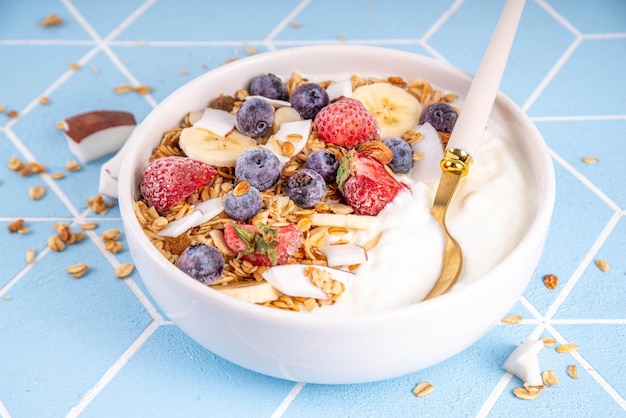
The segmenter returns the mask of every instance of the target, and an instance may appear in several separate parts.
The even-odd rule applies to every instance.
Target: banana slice
[[[352,92],[352,98],[360,101],[374,116],[378,123],[380,132],[380,139],[384,139],[390,136],[400,136],[405,132],[418,124],[422,109],[418,100],[402,88],[386,83],[381,82],[359,87]]]
[[[225,285],[215,285],[210,287],[222,293],[249,303],[262,303],[276,300],[282,294],[268,282],[240,282],[238,283],[229,283]]]
[[[179,140],[179,145],[186,155],[192,158],[199,160],[216,167],[234,167],[238,156],[246,149],[257,145],[256,141],[252,138],[242,134],[235,129],[225,137],[216,134],[208,130],[192,126],[182,130]]]

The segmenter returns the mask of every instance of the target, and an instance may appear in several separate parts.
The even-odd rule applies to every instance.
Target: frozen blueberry
[[[321,85],[314,83],[307,83],[299,86],[293,91],[289,99],[290,102],[293,108],[297,110],[300,115],[303,119],[314,119],[317,114],[321,109],[329,104],[329,97],[325,89]]]
[[[266,148],[258,147],[253,147],[245,150],[237,159],[235,165],[235,176],[241,181],[247,181],[253,187],[261,191],[268,189],[277,183],[280,177],[281,169],[281,165],[277,156],[271,151]]]
[[[320,174],[327,183],[335,182],[337,172],[339,165],[339,161],[333,153],[324,149],[320,149],[309,154],[306,161],[306,168],[313,170]]]
[[[420,117],[419,124],[430,123],[437,131],[442,132],[451,133],[457,119],[457,113],[451,105],[442,102],[438,102],[430,105],[424,110]]]
[[[200,243],[189,245],[181,254],[178,260],[178,268],[195,279],[205,284],[211,284],[221,277],[225,264],[223,256],[215,247]]]
[[[302,208],[311,208],[316,206],[321,201],[326,189],[326,184],[322,176],[315,171],[308,169],[300,169],[295,172],[287,179],[285,187],[287,194],[296,204]]]
[[[254,138],[263,136],[268,133],[274,121],[274,109],[270,103],[263,99],[259,98],[253,98],[246,100],[236,114],[236,119],[235,123],[237,130],[246,135]]]
[[[250,95],[258,95],[273,99],[287,101],[289,96],[287,87],[278,76],[271,73],[255,77],[250,83],[249,88]]]
[[[395,173],[400,173],[407,174],[412,167],[413,163],[413,150],[410,144],[406,141],[397,137],[388,137],[382,141],[392,152],[393,157],[391,161],[388,165],[391,170]]]
[[[241,182],[225,196],[223,202],[224,210],[230,218],[241,221],[245,221],[257,214],[262,208],[263,199],[259,190],[253,187],[247,182]]]

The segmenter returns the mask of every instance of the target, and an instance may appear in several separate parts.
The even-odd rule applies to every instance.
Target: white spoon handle
[[[513,41],[524,6],[525,0],[508,0],[505,6],[477,72],[471,85],[458,118],[447,145],[447,149],[461,149],[471,156],[476,155],[481,144],[485,128],[495,100]]]

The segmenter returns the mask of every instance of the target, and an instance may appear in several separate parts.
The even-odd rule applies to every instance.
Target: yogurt
[[[401,193],[379,213],[371,229],[350,236],[350,242],[365,243],[382,233],[379,244],[368,252],[368,261],[357,268],[351,290],[334,304],[315,309],[313,313],[356,313],[382,311],[422,301],[432,288],[440,274],[443,256],[444,238],[438,222],[432,217],[431,209],[438,182],[417,183],[410,173],[398,178],[411,187],[411,192]],[[496,127],[490,126],[485,132],[483,146],[470,167],[469,174],[462,179],[447,212],[446,224],[450,233],[459,243],[463,252],[463,267],[457,286],[462,286],[480,278],[508,255],[522,238],[531,220],[531,210],[523,210],[534,205],[533,187],[523,161],[522,153],[513,141],[503,136]]]

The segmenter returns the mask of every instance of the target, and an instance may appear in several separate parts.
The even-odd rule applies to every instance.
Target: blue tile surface
[[[196,417],[330,417],[438,417],[583,416],[626,417],[626,354],[626,194],[623,158],[626,153],[626,3],[622,0],[528,0],[501,88],[535,121],[552,153],[557,181],[556,207],[544,253],[527,289],[509,313],[522,316],[521,325],[497,325],[472,347],[444,362],[408,376],[360,385],[319,385],[290,382],[257,374],[232,364],[203,349],[173,325],[153,301],[136,271],[124,281],[113,276],[116,265],[133,261],[122,234],[123,250],[115,254],[105,250],[99,236],[108,229],[122,229],[119,210],[114,204],[107,213],[93,213],[86,201],[97,194],[100,166],[108,157],[83,165],[79,172],[67,172],[66,163],[75,159],[56,123],[71,115],[97,109],[127,110],[141,121],[155,105],[188,80],[231,60],[266,51],[307,44],[350,43],[378,45],[425,54],[475,73],[504,0],[384,1],[279,0],[275,2],[167,0],[113,0],[102,2],[83,0],[0,1],[0,234],[0,384],[0,417]],[[544,389],[540,397],[529,402],[515,397],[511,391],[522,383],[499,368],[519,342],[543,336],[579,345],[576,352],[560,354],[551,346],[539,352],[540,366],[555,371],[559,384]],[[47,244],[57,222],[71,223],[73,232],[86,220],[99,224],[85,239],[62,252],[49,251]],[[48,168],[43,175],[22,176],[6,166],[11,157],[41,162]],[[152,86],[151,94],[116,94],[112,89],[121,84]],[[76,263],[88,263],[89,272],[77,280],[64,270]],[[411,391],[422,380],[436,387],[430,395],[418,399]],[[38,22],[53,12],[63,18],[62,26],[43,28]],[[28,197],[28,187],[44,185],[46,197],[36,202]],[[542,282],[548,272],[559,276],[558,288],[549,291]],[[9,233],[8,224],[23,218],[27,232]],[[607,259],[611,268],[604,273],[593,262]],[[577,365],[578,379],[567,376],[569,365]],[[35,263],[26,262],[27,250],[35,250]],[[55,171],[66,174],[62,180],[49,177]],[[584,157],[597,157],[595,165],[583,161]],[[46,106],[38,101],[43,95],[51,101]]]

